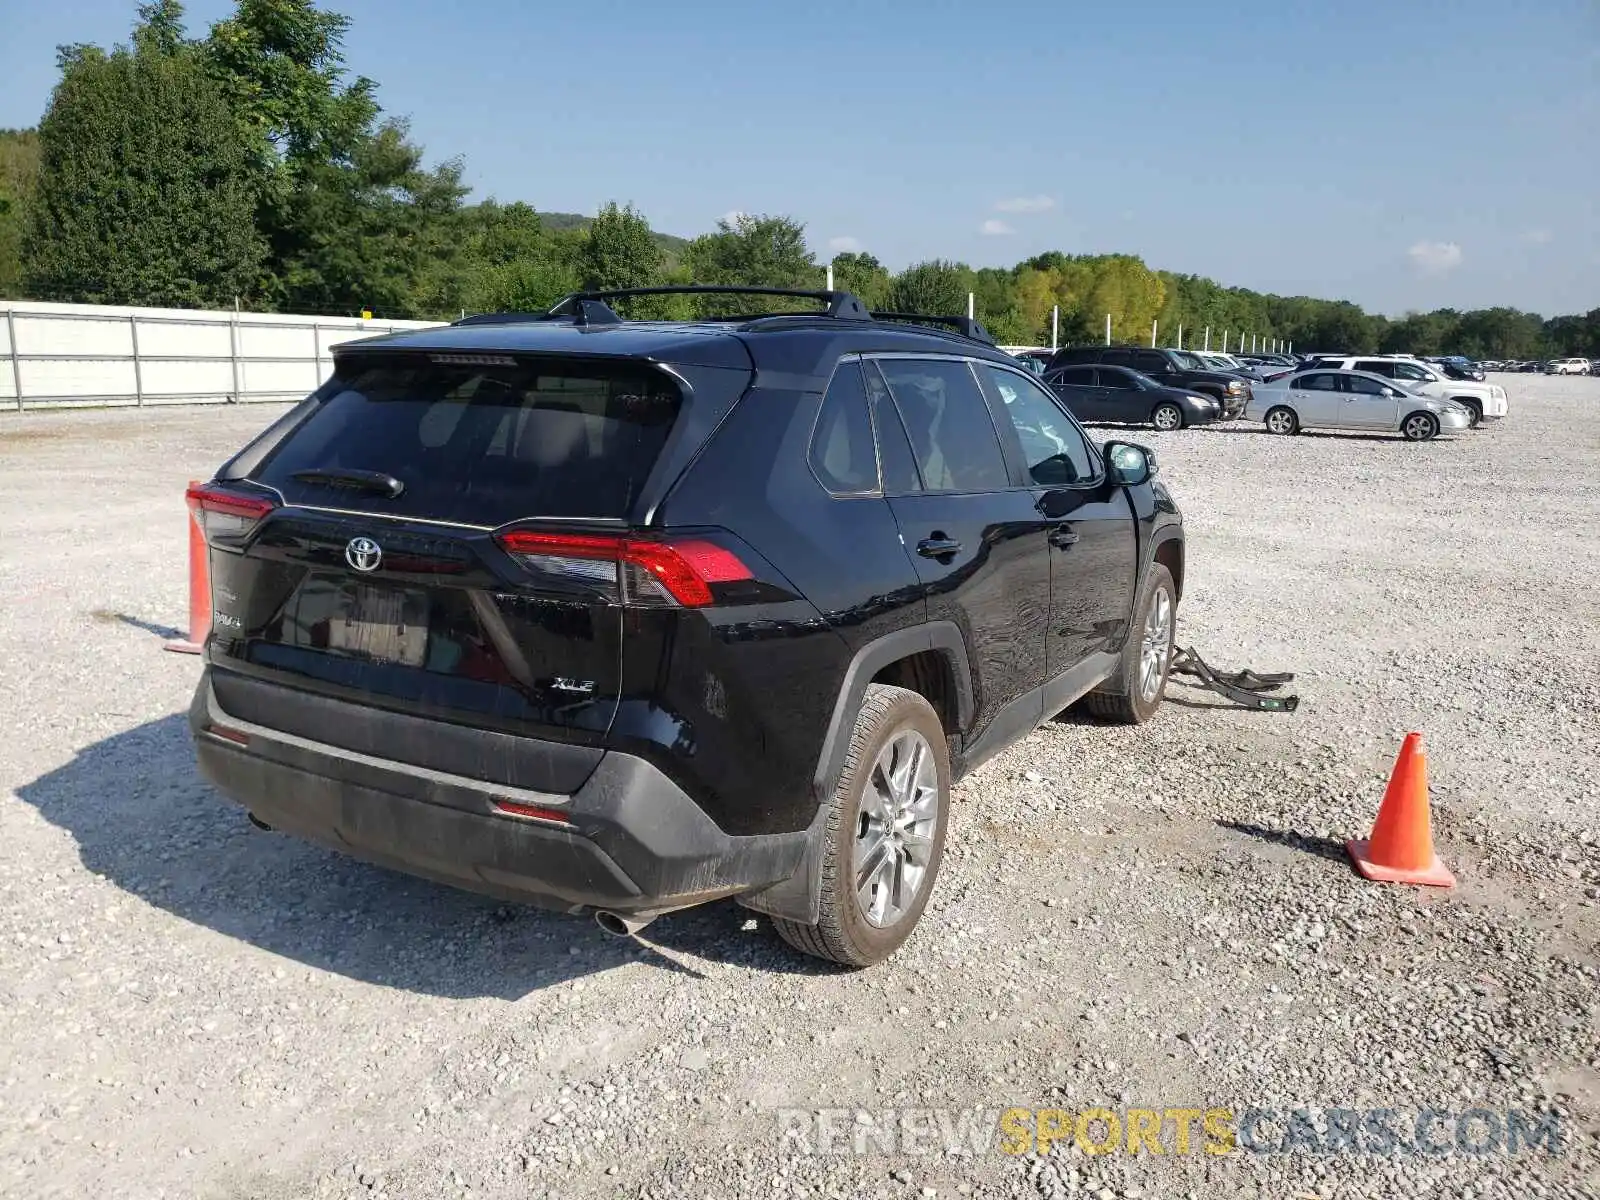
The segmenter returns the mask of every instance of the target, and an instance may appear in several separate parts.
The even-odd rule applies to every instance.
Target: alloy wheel
[[[932,749],[922,734],[909,728],[894,735],[879,753],[863,787],[852,857],[856,893],[861,912],[870,924],[880,927],[895,925],[916,902],[930,865],[940,806],[938,774]]]
[[[1140,681],[1141,697],[1147,704],[1155,699],[1161,688],[1170,658],[1173,630],[1171,598],[1163,587],[1154,593],[1144,627],[1140,657]]]

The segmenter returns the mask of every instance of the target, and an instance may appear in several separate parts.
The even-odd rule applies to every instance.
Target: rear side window
[[[1316,373],[1302,376],[1296,381],[1295,386],[1303,390],[1339,391],[1339,375],[1331,373]]]
[[[1134,353],[1128,350],[1112,349],[1104,352],[1100,359],[1103,363],[1122,366],[1132,366],[1134,362]]]
[[[1394,377],[1396,373],[1396,364],[1390,361],[1378,360],[1366,360],[1355,362],[1352,369],[1360,371],[1365,371],[1390,377]]]
[[[341,361],[320,405],[263,463],[254,478],[281,490],[290,503],[348,508],[488,526],[535,516],[618,518],[628,515],[680,411],[681,395],[668,376],[635,364],[594,364],[478,356],[476,362],[435,362],[424,356],[351,357]],[[399,480],[404,489],[395,497],[326,478],[340,471],[379,472]]]
[[[1146,351],[1133,355],[1133,368],[1148,374],[1159,374],[1168,372],[1172,369],[1169,361],[1165,356],[1154,352]]]
[[[826,489],[833,495],[856,495],[874,493],[879,489],[877,456],[860,365],[852,360],[839,364],[821,405],[810,449],[810,460],[813,471]]]
[[[925,487],[931,491],[982,492],[1005,490],[1011,483],[989,409],[971,371],[963,361],[884,359],[878,363],[903,419]]]
[[[922,488],[908,435],[888,389],[875,364],[867,361],[862,367],[870,400],[873,420],[878,442],[883,488],[886,495],[915,493]]]

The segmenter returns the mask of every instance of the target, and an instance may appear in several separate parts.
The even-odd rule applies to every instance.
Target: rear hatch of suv
[[[521,354],[388,351],[379,348],[341,356],[334,377],[260,449],[189,498],[210,543],[215,615],[209,650],[217,705],[237,719],[385,759],[538,791],[569,793],[581,786],[599,760],[623,690],[625,625],[641,608],[707,604],[742,565],[715,537],[663,539],[642,530],[644,500],[689,402],[675,374],[645,361]],[[720,371],[737,397],[748,372]]]

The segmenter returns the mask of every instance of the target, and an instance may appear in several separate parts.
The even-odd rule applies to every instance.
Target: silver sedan
[[[1288,435],[1306,428],[1400,432],[1407,440],[1426,441],[1443,432],[1461,432],[1471,427],[1471,414],[1451,401],[1420,394],[1391,379],[1364,372],[1343,370],[1313,369],[1285,376],[1273,382],[1255,385],[1243,419],[1262,421],[1269,432]]]

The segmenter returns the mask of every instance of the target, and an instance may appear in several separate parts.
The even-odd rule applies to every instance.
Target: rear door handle
[[[936,558],[952,555],[959,553],[962,547],[960,542],[949,538],[939,537],[932,537],[920,541],[917,545],[917,553],[923,557]]]
[[[1049,534],[1048,540],[1051,545],[1060,548],[1066,548],[1080,541],[1080,534],[1066,527],[1058,527]]]

